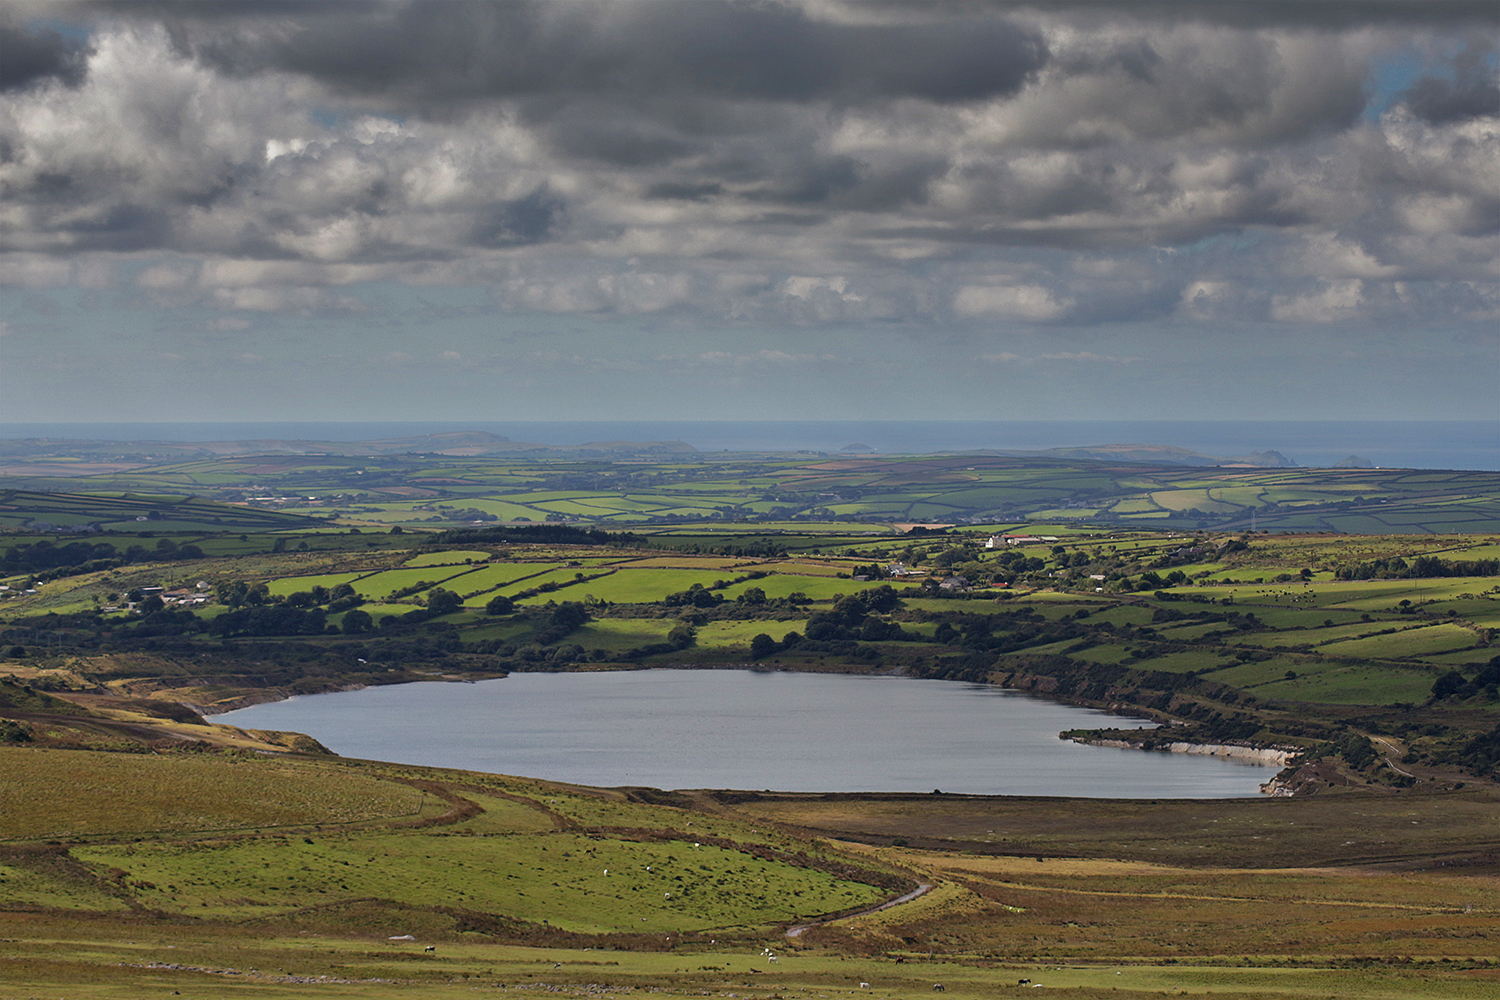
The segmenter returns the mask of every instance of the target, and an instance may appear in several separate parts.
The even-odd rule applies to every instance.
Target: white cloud
[[[1088,351],[1065,351],[1043,353],[1029,357],[1010,352],[1001,352],[979,355],[976,360],[991,364],[1016,364],[1033,365],[1040,362],[1057,361],[1092,364],[1128,365],[1142,361],[1140,357],[1128,357],[1101,355]]]
[[[247,329],[252,325],[250,321],[240,317],[222,317],[206,322],[205,328],[212,331],[229,332],[235,332]]]
[[[1067,361],[1088,363],[1127,364],[1138,362],[1143,359],[1132,357],[1105,356],[1086,351],[1066,352],[1048,353],[1040,355],[1040,360]]]
[[[55,287],[69,284],[73,279],[75,269],[69,261],[23,253],[0,256],[0,284],[28,287]]]
[[[1321,282],[1315,290],[1299,295],[1278,295],[1273,298],[1271,308],[1272,319],[1284,322],[1323,324],[1362,318],[1368,313],[1365,295],[1365,282],[1358,279]]]
[[[699,354],[695,360],[710,364],[735,366],[762,365],[789,366],[810,364],[815,362],[836,360],[832,354],[791,353],[777,349],[763,349],[758,351],[743,353],[724,351],[712,351]],[[677,360],[665,357],[658,360]]]
[[[213,290],[213,300],[219,307],[258,312],[360,311],[363,307],[356,299],[335,295],[325,288],[288,286],[240,286]]]
[[[1050,290],[1040,285],[967,285],[959,289],[954,300],[954,312],[963,317],[991,317],[1027,320],[1050,320],[1062,315],[1072,303],[1066,300],[1059,302]]]
[[[181,289],[194,283],[196,278],[194,267],[176,265],[156,265],[143,269],[136,278],[136,282],[140,287],[155,289]]]

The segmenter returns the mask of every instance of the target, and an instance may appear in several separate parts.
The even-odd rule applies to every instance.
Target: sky
[[[656,0],[239,0],[235,2],[6,2],[0,5],[0,421],[904,419],[1500,419],[1500,4],[1431,0],[1237,2],[1104,0],[1041,3]]]

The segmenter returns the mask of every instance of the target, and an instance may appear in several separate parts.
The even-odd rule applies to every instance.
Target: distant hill
[[[322,455],[352,457],[410,454],[436,454],[454,457],[500,456],[523,454],[532,457],[624,457],[698,454],[698,449],[682,441],[649,442],[607,441],[564,446],[514,441],[505,436],[474,430],[350,442],[291,439],[265,439],[222,441],[133,441],[29,439],[0,439],[0,456],[24,459],[63,458],[130,463],[163,458],[180,459],[261,455]]]
[[[1053,457],[1102,461],[1160,463],[1194,466],[1234,466],[1280,468],[1297,467],[1297,463],[1276,451],[1270,450],[1234,458],[1209,456],[1176,446],[1133,444],[1108,444],[1095,446],[1054,448],[1032,453]],[[1023,454],[1015,452],[1001,452],[1005,454]]]

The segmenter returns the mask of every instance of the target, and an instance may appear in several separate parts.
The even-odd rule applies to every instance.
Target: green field
[[[1500,532],[1500,474],[1480,472],[1431,475],[1398,470],[1240,469],[973,455],[851,459],[731,455],[701,457],[690,463],[589,463],[583,488],[577,463],[516,459],[464,459],[433,456],[231,458],[189,462],[145,462],[125,472],[48,479],[49,463],[38,461],[36,477],[11,476],[0,485],[28,491],[15,506],[0,492],[0,524],[20,529],[33,520],[55,526],[134,526],[138,517],[162,518],[167,530],[310,528],[318,520],[384,528],[396,524],[425,530],[474,523],[471,511],[506,522],[543,522],[549,518],[643,527],[669,525],[674,521],[745,520],[771,527],[845,516],[873,522],[983,520],[1013,523],[1057,518],[1091,520],[1096,528],[1126,528],[1158,522],[1182,529],[1388,533]],[[41,491],[74,490],[74,498]]]

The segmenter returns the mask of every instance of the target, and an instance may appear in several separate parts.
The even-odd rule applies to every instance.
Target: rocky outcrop
[[[1295,748],[1275,747],[1264,747],[1223,743],[1217,744],[1176,741],[1167,743],[1157,742],[1148,743],[1142,740],[1089,738],[1084,736],[1072,736],[1072,741],[1090,745],[1179,753],[1219,756],[1256,762],[1285,768],[1298,752]]]

